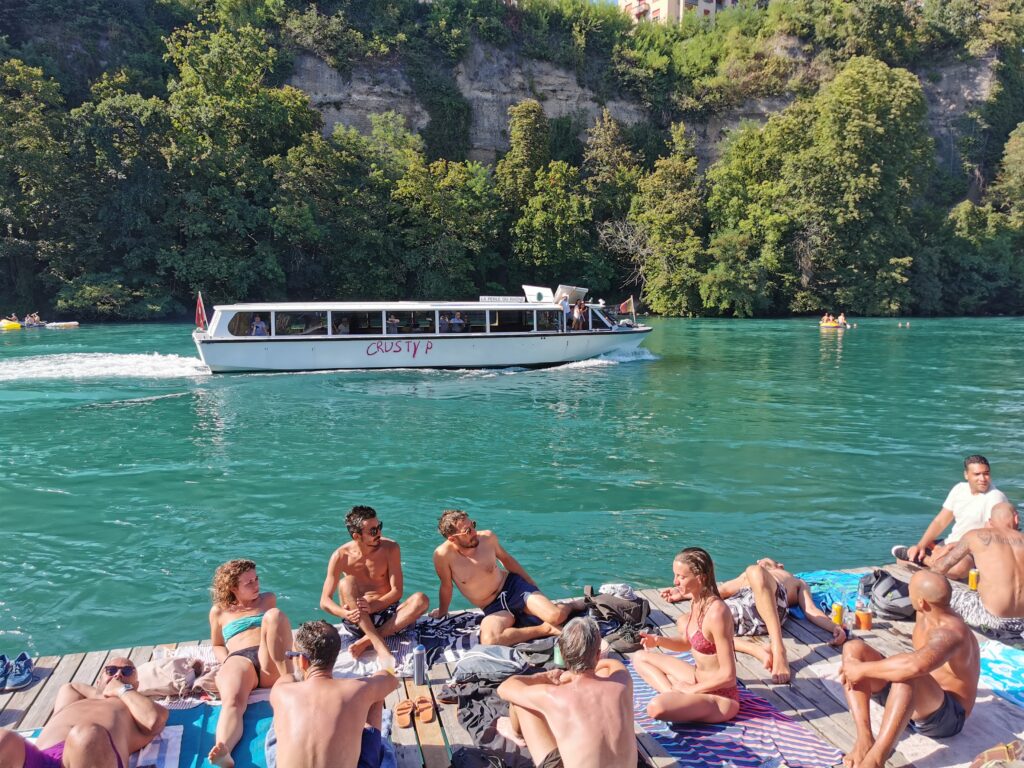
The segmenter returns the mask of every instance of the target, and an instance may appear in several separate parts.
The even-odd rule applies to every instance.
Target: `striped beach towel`
[[[634,685],[634,714],[636,722],[658,742],[681,766],[696,768],[830,768],[841,761],[842,754],[811,731],[777,710],[764,699],[740,687],[740,712],[733,721],[717,725],[699,724],[672,725],[650,718],[646,711],[647,704],[658,694],[628,664]]]

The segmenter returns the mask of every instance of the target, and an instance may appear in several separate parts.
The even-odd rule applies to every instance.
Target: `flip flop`
[[[414,702],[408,698],[399,702],[394,709],[394,713],[398,727],[403,728],[409,728],[412,724],[412,716],[414,709]]]
[[[423,723],[428,723],[433,721],[434,717],[434,705],[430,697],[426,696],[419,696],[413,701],[419,721]]]

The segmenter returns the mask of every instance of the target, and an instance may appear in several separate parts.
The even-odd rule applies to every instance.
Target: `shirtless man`
[[[321,609],[342,619],[347,629],[360,637],[349,648],[351,655],[356,658],[373,646],[381,668],[394,668],[395,661],[383,638],[396,634],[414,622],[427,611],[430,602],[424,593],[417,592],[401,603],[403,579],[399,545],[393,540],[382,537],[382,525],[373,509],[367,506],[354,506],[346,516],[345,522],[353,540],[339,547],[331,556],[320,602]],[[338,601],[333,596],[336,589],[338,593]]]
[[[380,731],[384,699],[400,685],[392,670],[385,668],[364,679],[333,679],[332,673],[340,648],[340,638],[337,630],[325,621],[320,620],[301,624],[295,638],[296,652],[291,652],[304,679],[300,682],[283,675],[272,688],[270,700],[274,713],[272,729],[267,738],[267,768],[357,768],[379,768],[384,757]]]
[[[917,544],[910,547],[897,546],[892,548],[892,553],[897,559],[929,567],[941,557],[969,531],[983,527],[988,520],[992,509],[997,503],[1008,503],[1008,498],[991,483],[991,474],[989,462],[983,455],[971,455],[964,460],[964,482],[959,483],[952,488],[938,513],[929,525]],[[967,556],[947,571],[949,578],[964,579],[974,564],[973,559]],[[938,538],[952,522],[953,527],[944,544],[938,543]]]
[[[567,623],[557,641],[567,668],[531,676],[514,676],[504,681],[497,689],[498,696],[510,703],[510,716],[498,720],[498,732],[528,747],[537,768],[638,768],[638,752],[634,733],[632,680],[624,665],[613,659],[600,659],[601,638],[597,623],[591,618],[576,618]]]
[[[445,541],[433,552],[434,565],[440,581],[438,608],[430,614],[436,619],[447,615],[453,592],[453,581],[467,600],[484,611],[485,616],[480,627],[480,643],[509,646],[546,636],[559,634],[561,626],[573,611],[581,609],[581,601],[556,605],[541,593],[526,571],[501,545],[496,534],[491,531],[477,531],[475,524],[463,510],[445,510],[437,526]]]
[[[965,557],[973,558],[979,573],[978,590],[954,589],[951,601],[951,608],[970,625],[998,639],[1020,641],[1024,635],[1024,535],[1018,531],[1019,519],[1017,511],[1011,503],[999,503],[992,508],[991,517],[985,528],[970,531],[933,563],[932,570],[943,575]]]
[[[167,721],[168,711],[137,691],[138,678],[135,666],[128,658],[116,657],[106,663],[95,687],[77,682],[65,683],[58,692],[52,716],[33,745],[14,732],[0,729],[0,768],[126,768],[130,754],[143,748],[159,734]]]
[[[790,607],[799,606],[810,622],[833,634],[829,645],[839,646],[846,640],[845,630],[834,623],[814,604],[810,589],[806,583],[784,569],[783,564],[769,558],[762,558],[736,578],[718,584],[719,592],[732,614],[736,638],[734,642],[736,650],[758,658],[771,673],[773,683],[784,684],[789,682],[791,674],[782,634],[782,625],[787,620]],[[669,602],[677,602],[683,599],[677,587],[661,590],[661,596]],[[768,646],[739,638],[757,635],[768,635],[770,642]],[[686,620],[684,615],[677,623]]]
[[[886,658],[862,641],[854,640],[845,644],[840,676],[857,731],[857,741],[842,762],[849,768],[881,768],[890,756],[898,739],[908,725],[918,733],[931,738],[948,738],[959,733],[974,706],[980,670],[978,641],[963,620],[950,609],[951,586],[945,578],[930,571],[918,571],[910,581],[910,596],[917,616],[912,638],[914,651]],[[869,697],[874,697],[884,703],[884,714],[877,738],[872,734],[869,712]]]

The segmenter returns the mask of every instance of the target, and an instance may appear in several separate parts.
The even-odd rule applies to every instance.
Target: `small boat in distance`
[[[524,297],[484,296],[475,302],[438,302],[424,301],[309,303],[268,303],[215,306],[208,328],[200,296],[193,338],[202,361],[214,372],[343,370],[348,369],[544,367],[634,350],[652,328],[637,324],[631,299],[618,308],[630,312],[630,318],[617,319],[603,303],[586,303],[573,331],[571,318],[554,298],[565,296],[570,308],[587,294],[587,289],[560,285],[557,294],[546,288],[524,286]]]

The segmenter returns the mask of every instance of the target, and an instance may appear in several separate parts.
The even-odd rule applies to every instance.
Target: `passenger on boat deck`
[[[240,740],[243,729],[242,717],[246,708],[249,694],[258,687],[269,688],[281,677],[293,675],[292,662],[285,656],[292,646],[291,627],[287,616],[276,607],[276,598],[273,593],[260,591],[256,565],[252,560],[238,559],[219,565],[214,575],[211,591],[213,603],[209,616],[213,653],[221,665],[216,675],[216,683],[222,704],[216,727],[215,742],[207,759],[214,765],[233,768],[234,762],[231,753]]]
[[[445,541],[435,549],[433,560],[440,582],[438,608],[430,614],[436,619],[447,615],[453,592],[453,582],[468,601],[483,610],[484,616],[480,626],[480,641],[484,644],[509,646],[546,636],[557,635],[570,614],[585,607],[582,599],[568,603],[554,604],[541,592],[520,563],[503,548],[493,531],[477,531],[475,522],[462,510],[444,510],[437,527]]]
[[[673,562],[674,585],[684,597],[691,600],[691,609],[678,639],[641,632],[641,642],[645,650],[637,652],[632,658],[636,672],[659,693],[646,707],[651,718],[672,722],[696,722],[719,723],[733,719],[739,711],[739,696],[736,678],[733,621],[728,608],[718,592],[712,559],[705,550],[692,546],[679,552]],[[691,650],[695,665],[673,656],[654,652],[655,647],[675,652]]]
[[[95,687],[79,682],[64,683],[57,693],[52,715],[33,745],[13,731],[0,729],[0,768],[127,768],[130,754],[149,744],[163,729],[168,717],[168,711],[137,691],[138,677],[135,666],[128,658],[114,657],[103,667]]]
[[[449,316],[445,313],[441,313],[439,317],[439,323],[438,325],[439,333],[448,333],[450,329],[449,320]]]
[[[349,321],[347,317],[342,317],[339,321],[336,327],[335,332],[336,335],[346,335],[350,333],[350,326]]]
[[[379,768],[385,755],[380,732],[384,699],[400,685],[392,671],[383,669],[366,678],[333,679],[333,668],[340,650],[340,638],[337,630],[324,620],[303,623],[296,632],[294,657],[303,681],[297,682],[290,676],[282,676],[272,688],[270,700],[275,715],[266,742],[266,768]]]
[[[528,748],[535,765],[550,768],[633,768],[640,765],[633,720],[633,685],[628,670],[618,660],[600,659],[601,639],[599,627],[593,619],[580,617],[568,622],[557,640],[566,668],[534,675],[512,676],[500,684],[497,694],[509,703],[509,717],[499,717],[496,725],[499,733]]]
[[[399,327],[400,321],[396,316],[392,315],[387,318],[387,334],[397,334],[399,331]]]
[[[267,326],[259,314],[255,314],[250,325],[250,336],[265,336],[269,335]]]
[[[584,301],[581,297],[576,303],[573,309],[572,316],[572,330],[584,330],[586,314],[586,306]]]
[[[847,638],[842,627],[833,623],[814,603],[810,589],[806,583],[784,569],[783,564],[766,557],[749,566],[736,578],[718,584],[719,595],[724,599],[733,619],[734,632],[737,637],[759,635],[767,635],[771,641],[769,646],[740,639],[735,640],[736,650],[758,658],[771,673],[773,683],[788,683],[790,678],[790,669],[782,634],[782,626],[788,618],[790,607],[799,606],[810,621],[833,634],[830,645],[841,645]],[[684,599],[681,591],[675,587],[661,590],[661,596],[669,602],[678,602]],[[681,632],[687,617],[678,619]]]
[[[986,527],[969,531],[941,557],[933,562],[931,570],[943,574],[964,558],[970,556],[975,562],[979,577],[977,590],[954,589],[950,605],[968,624],[997,639],[1020,641],[1024,636],[1024,535],[1018,531],[1019,519],[1017,511],[1011,503],[994,505]]]
[[[861,640],[851,640],[844,647],[840,675],[857,732],[854,746],[842,761],[849,768],[881,768],[892,753],[896,743],[908,725],[917,733],[930,738],[948,738],[960,732],[975,703],[980,669],[978,641],[963,620],[950,609],[951,586],[945,578],[929,571],[918,571],[910,581],[910,599],[916,611],[916,621],[912,637],[913,652],[899,654],[886,658]],[[869,712],[869,698],[874,698],[884,705],[885,710],[877,737],[872,733]]]
[[[368,506],[354,506],[345,517],[345,523],[352,540],[340,546],[331,556],[320,600],[321,609],[342,619],[346,628],[359,638],[348,648],[354,659],[372,647],[377,653],[377,661],[383,669],[395,667],[395,661],[384,640],[414,623],[429,608],[429,600],[423,592],[416,592],[400,604],[404,587],[399,544],[382,536],[383,525],[374,509]]]
[[[451,319],[450,318],[449,324],[451,332],[458,333],[464,331],[465,327],[465,321],[459,311],[456,311]]]
[[[980,455],[970,455],[964,461],[964,482],[959,483],[952,488],[938,513],[923,534],[917,544],[908,548],[899,546],[893,548],[892,553],[898,559],[929,566],[943,555],[969,531],[983,527],[989,518],[993,507],[999,503],[1008,503],[1007,497],[992,484],[990,466],[987,459]],[[972,556],[966,556],[946,572],[950,578],[964,579],[974,564]],[[937,537],[953,522],[953,529],[944,543]]]
[[[569,329],[571,325],[572,314],[573,310],[572,305],[570,304],[568,295],[564,293],[559,296],[556,302],[562,307],[564,318],[565,329]]]

